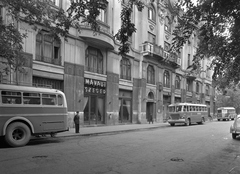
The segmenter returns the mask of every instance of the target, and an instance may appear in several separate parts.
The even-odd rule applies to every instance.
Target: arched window
[[[120,78],[122,79],[131,80],[131,64],[129,60],[130,59],[124,58],[123,58],[120,63]]]
[[[170,32],[171,34],[171,29],[170,20],[168,16],[166,16],[165,21],[165,31]]]
[[[103,74],[103,56],[100,50],[96,48],[90,47],[89,46],[86,50],[85,58],[85,62],[86,70],[97,73],[102,74]]]
[[[150,64],[147,68],[147,83],[154,84],[155,84],[155,71],[153,66],[151,65]]]
[[[148,19],[153,20],[151,21],[156,21],[156,13],[154,7],[151,5],[148,9]]]
[[[180,89],[180,85],[181,81],[179,76],[176,76],[175,83],[175,89]]]
[[[164,81],[163,85],[165,86],[163,87],[167,87],[170,88],[170,76],[169,71],[165,71],[164,74],[164,78],[163,76]]]

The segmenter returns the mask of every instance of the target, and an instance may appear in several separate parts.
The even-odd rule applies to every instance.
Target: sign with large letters
[[[106,83],[107,82],[94,79],[86,78],[84,80],[84,92],[90,94],[100,94],[105,95],[106,93]]]

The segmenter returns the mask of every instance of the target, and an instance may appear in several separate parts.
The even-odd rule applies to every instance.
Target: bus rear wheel
[[[6,131],[5,140],[10,146],[14,147],[18,147],[26,145],[29,141],[31,137],[31,133],[29,128],[26,124],[19,122],[15,122],[9,125],[8,126]]]

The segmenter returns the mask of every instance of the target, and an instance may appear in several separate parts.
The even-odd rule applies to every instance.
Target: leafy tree
[[[194,70],[198,69],[200,65],[199,61],[206,57],[211,58],[212,60],[211,69],[212,67],[214,71],[213,78],[215,81],[216,86],[220,89],[224,89],[226,87],[237,84],[239,82],[240,78],[239,72],[240,68],[240,51],[239,47],[240,43],[240,34],[239,30],[240,26],[240,1],[232,0],[227,1],[223,0],[198,0],[195,4],[190,1],[192,0],[178,0],[177,5],[179,9],[185,6],[185,12],[181,18],[178,26],[174,32],[174,42],[173,46],[178,52],[182,47],[193,33],[193,31],[198,30],[199,34],[199,42],[196,56],[194,58],[194,62],[192,66]]]
[[[216,98],[217,96],[216,104],[216,108],[223,107],[234,107],[236,109],[237,113],[240,113],[240,90],[235,88],[228,88],[230,89],[226,89],[224,93],[220,92],[217,92]]]
[[[94,32],[98,32],[100,29],[96,19],[99,14],[101,9],[105,9],[107,4],[107,0],[80,0],[76,1],[72,0],[70,6],[66,12],[62,9],[56,9],[51,6],[51,0],[0,0],[1,7],[5,7],[8,13],[8,17],[12,19],[12,23],[8,24],[0,20],[0,56],[6,59],[2,62],[9,65],[4,71],[9,71],[9,66],[14,70],[20,70],[24,62],[21,54],[22,50],[22,39],[27,35],[22,34],[17,30],[17,26],[20,21],[24,21],[36,29],[40,26],[45,27],[49,29],[49,35],[52,35],[55,39],[59,39],[60,36],[67,38],[66,37],[69,32],[70,27],[75,27],[80,33],[81,29],[81,22],[87,23],[90,25]],[[129,52],[129,46],[127,42],[132,33],[136,31],[135,25],[132,23],[130,18],[134,4],[140,11],[143,7],[143,3],[139,0],[129,0],[122,10],[121,14],[121,18],[122,22],[121,28],[115,36],[117,40],[119,40],[122,45],[119,49],[119,54],[123,55]]]

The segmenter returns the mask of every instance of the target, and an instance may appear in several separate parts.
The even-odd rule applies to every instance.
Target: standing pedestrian
[[[149,125],[151,121],[153,125],[153,115],[151,113],[149,116]]]
[[[75,133],[79,133],[80,120],[79,111],[77,111],[74,117],[75,129]]]

